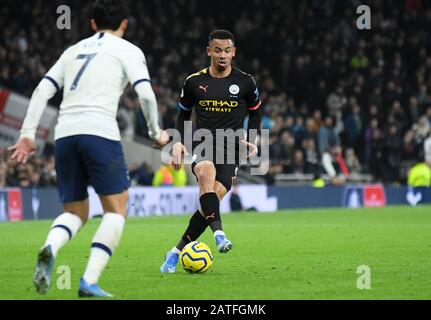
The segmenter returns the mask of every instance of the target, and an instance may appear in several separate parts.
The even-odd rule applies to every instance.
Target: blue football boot
[[[160,272],[163,273],[174,273],[179,259],[179,254],[169,251],[166,255],[165,260],[161,267],[160,268]]]
[[[51,275],[54,264],[54,257],[52,253],[51,244],[42,248],[39,253],[35,270],[33,277],[33,282],[36,287],[38,293],[45,294],[48,290],[50,286],[51,282]]]
[[[78,293],[79,297],[113,297],[113,295],[102,290],[97,284],[93,284],[91,285],[86,282],[83,278],[81,278],[80,283],[80,285]]]
[[[216,244],[219,252],[222,253],[227,253],[232,249],[233,245],[230,240],[229,240],[223,235],[217,235],[216,237],[215,235]]]

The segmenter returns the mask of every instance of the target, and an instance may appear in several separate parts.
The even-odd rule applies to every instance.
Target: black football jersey
[[[197,125],[195,129],[207,129],[214,133],[219,129],[230,129],[237,130],[243,128],[244,119],[247,114],[248,110],[257,110],[261,104],[259,93],[255,80],[251,75],[243,72],[236,68],[232,68],[232,71],[229,76],[222,78],[215,78],[210,75],[209,68],[207,68],[189,76],[185,81],[181,95],[179,107],[187,111],[191,111],[195,107]]]

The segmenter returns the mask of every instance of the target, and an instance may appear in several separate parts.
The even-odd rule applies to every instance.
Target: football
[[[212,265],[213,261],[213,256],[211,251],[209,247],[205,243],[197,241],[193,241],[185,246],[182,251],[180,256],[181,264],[185,270],[191,273],[203,273],[207,271]]]

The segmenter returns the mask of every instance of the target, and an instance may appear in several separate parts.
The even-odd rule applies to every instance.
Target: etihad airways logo
[[[200,106],[205,107],[228,107],[233,108],[238,106],[238,101],[232,101],[234,100],[229,101],[225,100],[200,100],[199,103]]]

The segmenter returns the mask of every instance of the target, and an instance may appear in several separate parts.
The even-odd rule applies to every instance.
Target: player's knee
[[[127,190],[122,193],[113,195],[103,196],[100,197],[102,205],[103,208],[105,213],[116,213],[120,214],[126,218],[127,216],[127,210],[128,194]]]
[[[127,216],[127,204],[122,203],[118,202],[112,202],[108,204],[106,203],[103,205],[104,213],[112,213],[119,214],[126,218]]]
[[[200,184],[205,185],[213,185],[214,183],[216,173],[215,171],[215,167],[213,163],[209,161],[203,161],[203,162],[199,164],[199,166],[197,174],[198,179]]]
[[[64,211],[78,216],[81,220],[84,225],[87,222],[89,214],[89,207],[88,200],[85,200],[81,202],[67,203],[64,204]]]

